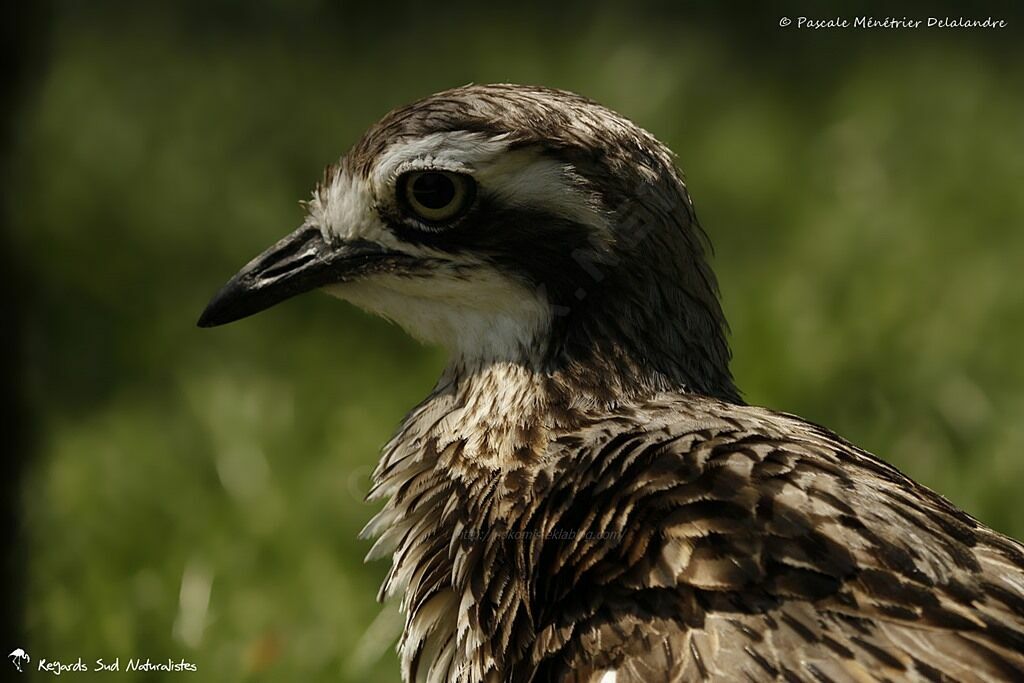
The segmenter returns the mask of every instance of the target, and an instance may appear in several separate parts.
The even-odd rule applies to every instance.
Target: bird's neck
[[[505,545],[488,546],[492,539],[489,521],[515,516],[512,509],[531,500],[532,485],[541,465],[538,459],[551,435],[541,372],[528,364],[506,361],[470,362],[464,357],[447,369],[431,396],[413,410],[383,452],[370,497],[388,499],[385,507],[363,532],[366,537],[380,536],[369,557],[392,556],[393,565],[382,587],[381,596],[402,595],[402,609],[407,619],[399,649],[407,681],[417,668],[430,668],[423,652],[433,652],[435,659],[453,658],[468,667],[454,680],[480,683],[497,679],[490,672],[506,655],[488,648],[484,634],[494,632],[493,611],[482,611],[469,590],[470,582],[481,575],[483,558],[506,564]]]
[[[557,425],[551,412],[552,402],[545,375],[535,362],[496,360],[473,362],[464,358],[448,367],[431,396],[425,403],[431,415],[443,416],[432,429],[442,449],[453,443],[459,443],[460,459],[485,469],[507,471],[511,468],[535,460],[544,448],[551,429]]]
[[[438,419],[432,426],[443,447],[455,442],[461,443],[462,457],[488,469],[505,471],[538,459],[551,435],[574,429],[595,415],[610,414],[625,403],[640,402],[663,393],[696,393],[733,402],[741,402],[726,364],[711,363],[707,356],[716,350],[678,346],[685,333],[678,320],[664,320],[656,333],[645,335],[660,341],[658,334],[670,337],[677,347],[661,351],[646,338],[626,336],[607,319],[591,318],[589,326],[553,332],[550,336],[513,343],[497,342],[455,352],[431,395],[409,418],[421,413]]]

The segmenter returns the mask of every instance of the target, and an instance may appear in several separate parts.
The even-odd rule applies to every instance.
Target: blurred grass
[[[33,276],[26,374],[42,443],[24,487],[23,507],[30,543],[26,650],[48,658],[183,657],[199,664],[198,680],[390,681],[398,670],[390,647],[397,623],[373,599],[386,565],[361,563],[368,546],[355,537],[374,509],[361,501],[378,450],[408,408],[426,394],[444,361],[439,351],[418,347],[390,326],[322,296],[309,296],[223,330],[198,331],[193,322],[214,289],[243,262],[302,220],[298,205],[322,170],[385,110],[436,90],[471,81],[527,81],[578,90],[636,119],[678,152],[705,227],[718,247],[715,261],[734,334],[735,372],[749,401],[802,414],[872,450],[1000,530],[1024,537],[1018,498],[1024,475],[1024,294],[1019,271],[1024,249],[1024,103],[1022,55],[1005,38],[965,34],[781,34],[771,13],[739,17],[581,5],[560,11],[360,9],[334,3],[225,2],[142,9],[126,4],[56,4],[48,69],[20,123],[13,164],[15,246]]]

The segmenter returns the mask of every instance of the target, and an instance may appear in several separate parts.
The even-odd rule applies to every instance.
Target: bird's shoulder
[[[905,677],[940,680],[1000,680],[1024,675],[1024,546],[989,529],[939,495],[828,430],[791,415],[694,396],[667,396],[617,410],[553,440],[550,501],[571,501],[550,512],[577,540],[558,549],[560,571],[550,590],[563,624],[566,610],[574,611],[574,637],[563,644],[557,620],[541,631],[541,646],[563,648],[562,661],[578,659],[580,680],[611,667],[623,672],[618,680],[651,680],[651,671],[670,667],[685,680],[711,679],[868,680]],[[600,600],[573,598],[582,594],[602,596]]]

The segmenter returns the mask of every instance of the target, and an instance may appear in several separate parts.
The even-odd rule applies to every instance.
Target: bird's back
[[[550,537],[540,546],[531,617],[537,636],[515,671],[517,680],[597,681],[610,670],[623,682],[716,680],[857,681],[908,680],[1019,680],[1024,678],[1024,546],[989,529],[941,497],[826,430],[794,417],[694,396],[670,395],[617,411],[553,441],[549,468],[535,490],[534,507],[518,519],[535,530],[564,529],[573,540]]]

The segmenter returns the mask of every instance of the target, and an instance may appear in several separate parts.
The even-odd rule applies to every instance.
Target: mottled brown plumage
[[[451,349],[452,361],[432,394],[413,411],[384,450],[371,496],[388,501],[364,533],[377,539],[370,556],[393,558],[381,597],[400,596],[407,623],[400,645],[404,679],[469,683],[512,681],[1007,681],[1024,679],[1024,546],[985,527],[945,499],[827,430],[796,417],[742,404],[729,372],[724,320],[691,203],[668,149],[626,119],[577,95],[545,89],[505,85],[460,87],[395,111],[368,132],[317,189],[305,227],[246,268],[209,307],[202,324],[224,322],[269,304],[250,293],[288,281],[285,294],[259,294],[271,302],[320,285]],[[448,223],[424,223],[395,198],[411,173],[440,170],[473,179],[473,203]],[[305,270],[326,252],[334,260],[314,277]]]
[[[606,409],[582,411],[574,428],[549,430],[541,461],[500,474],[459,461],[463,442],[448,440],[436,421],[484,386],[432,398],[414,412],[387,450],[378,475],[377,495],[390,495],[388,507],[370,532],[384,531],[380,547],[396,553],[385,591],[404,588],[411,633],[433,632],[434,641],[405,643],[410,677],[434,664],[432,653],[448,650],[438,680],[595,681],[607,670],[617,670],[617,681],[778,680],[796,681],[1017,680],[1024,674],[1024,551],[1018,543],[988,529],[938,495],[828,431],[792,416],[692,395],[664,394]],[[458,638],[459,624],[473,636]]]

